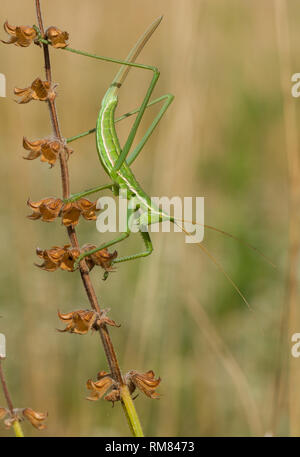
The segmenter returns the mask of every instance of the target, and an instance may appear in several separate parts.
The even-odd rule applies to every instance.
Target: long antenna
[[[162,20],[163,16],[161,16],[155,20],[138,40],[126,58],[126,61],[130,62],[134,62],[156,29],[159,25]],[[112,85],[116,86],[116,88],[120,88],[124,81],[131,67],[126,65],[123,65],[118,72],[115,77],[113,81]]]

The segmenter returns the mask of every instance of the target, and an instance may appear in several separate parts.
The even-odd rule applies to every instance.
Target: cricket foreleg
[[[165,101],[162,107],[152,123],[139,143],[127,159],[128,166],[129,165],[131,165],[138,155],[146,143],[157,126],[170,105],[174,99],[174,96],[171,94],[166,94],[161,97],[154,102],[156,102],[160,101],[165,100]]]
[[[110,184],[102,185],[103,186],[98,186],[94,188],[71,195],[68,199],[64,200],[65,203],[78,201],[79,199],[98,192],[103,190],[108,189],[113,190],[115,186],[114,182]]]

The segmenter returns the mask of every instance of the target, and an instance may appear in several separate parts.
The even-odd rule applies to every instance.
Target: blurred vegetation
[[[158,66],[162,74],[154,95],[174,93],[175,101],[134,166],[139,181],[151,196],[205,196],[205,217],[207,223],[228,231],[256,246],[275,262],[278,268],[274,270],[256,254],[239,243],[207,230],[205,234],[206,245],[241,289],[256,312],[251,313],[231,286],[199,248],[185,244],[183,234],[153,233],[154,253],[150,258],[122,265],[103,284],[101,271],[95,269],[91,274],[102,306],[111,308],[110,316],[123,326],[110,330],[123,371],[153,369],[162,379],[159,402],[138,395],[136,405],[147,435],[158,436],[211,436],[250,435],[269,432],[271,426],[281,309],[284,301],[288,221],[287,202],[287,178],[280,73],[273,4],[267,0],[209,0],[165,0],[161,3],[144,0],[42,2],[45,26],[55,25],[69,32],[72,47],[122,59],[141,33],[159,15],[164,14],[164,20],[139,58],[139,62]],[[24,106],[14,103],[13,87],[26,87],[38,76],[43,77],[43,57],[37,45],[25,49],[0,45],[0,71],[7,77],[7,98],[0,100],[1,195],[0,230],[1,241],[0,310],[0,331],[6,334],[8,356],[5,367],[15,405],[49,412],[48,427],[42,436],[127,436],[129,432],[120,406],[86,401],[85,381],[108,367],[97,335],[83,337],[58,333],[57,309],[66,312],[87,307],[88,303],[78,274],[62,272],[48,273],[34,267],[36,247],[47,248],[67,242],[67,233],[58,221],[49,224],[27,220],[26,200],[61,195],[59,166],[50,169],[38,161],[23,161],[22,136],[34,140],[51,134],[46,104],[34,102]],[[51,50],[54,81],[59,82],[57,104],[63,135],[69,137],[94,126],[102,97],[116,70],[114,65]],[[88,137],[73,144],[75,151],[69,161],[72,192],[108,182],[96,156],[94,137]],[[120,95],[119,114],[138,107],[146,88],[149,76],[135,69],[130,75]],[[36,22],[33,1],[20,2],[1,0],[1,22],[30,25]],[[300,4],[291,0],[289,10],[293,72],[299,71],[298,32]],[[105,237],[97,232],[94,223],[81,221],[78,230],[80,242],[100,243]],[[134,236],[117,249],[123,254],[137,250],[141,238]],[[238,368],[227,369],[222,351],[214,350],[217,337]],[[287,410],[284,403],[280,415],[279,434],[287,434]],[[122,141],[126,136],[131,120],[127,120],[117,127]],[[156,112],[154,108],[146,114],[140,136]],[[37,435],[27,423],[24,428],[26,435]],[[0,425],[0,437],[11,434]],[[244,388],[239,389],[241,375]]]

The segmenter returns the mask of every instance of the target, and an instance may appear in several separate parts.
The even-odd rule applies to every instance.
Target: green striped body
[[[118,172],[114,170],[114,166],[121,152],[121,148],[116,134],[114,116],[116,107],[118,102],[118,98],[116,94],[116,87],[110,87],[104,96],[97,121],[96,130],[96,139],[98,155],[101,163],[106,172],[114,182],[118,190],[118,194],[122,194],[126,189],[126,198],[132,201],[134,208],[142,208],[142,213],[137,224],[146,226],[152,223],[161,222],[165,220],[170,220],[170,217],[153,205],[150,198],[142,189],[125,160]]]

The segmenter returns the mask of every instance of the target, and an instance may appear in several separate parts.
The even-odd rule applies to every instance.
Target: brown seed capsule
[[[52,272],[57,270],[57,269],[61,267],[62,262],[64,261],[64,256],[65,258],[68,254],[68,249],[71,245],[65,245],[64,247],[60,247],[56,246],[48,250],[42,250],[38,248],[36,249],[36,253],[44,262],[40,265],[36,264],[38,267],[46,271]]]
[[[22,98],[17,102],[20,104],[24,104],[28,103],[32,100],[47,101],[47,100],[52,101],[55,99],[56,95],[55,89],[57,85],[47,81],[43,81],[39,78],[36,78],[33,82],[30,87],[22,89],[20,88],[14,88],[14,94]]]
[[[65,204],[62,210],[62,223],[66,226],[74,226],[78,224],[79,219],[80,215],[84,217],[84,219],[89,220],[96,220],[97,216],[96,215],[96,211],[100,211],[96,207],[96,202],[92,202],[84,198],[82,198],[75,202],[70,202]]]
[[[62,330],[58,330],[61,332],[67,332],[79,334],[84,335],[90,330],[98,330],[101,325],[108,325],[112,326],[119,327],[116,322],[108,318],[107,315],[108,309],[103,309],[100,314],[92,310],[79,310],[68,313],[60,313],[58,310],[58,315],[61,320],[68,325]]]
[[[42,219],[43,221],[50,222],[54,221],[58,216],[62,216],[62,223],[66,226],[74,226],[78,224],[80,214],[87,220],[95,220],[96,218],[96,202],[91,202],[86,199],[81,199],[76,202],[64,203],[63,200],[50,197],[36,202],[27,201],[27,205],[34,211],[28,217],[33,220]]]
[[[95,401],[101,399],[106,392],[115,384],[114,380],[111,378],[109,374],[105,372],[101,372],[102,374],[101,378],[98,381],[94,382],[90,379],[87,381],[86,385],[87,389],[91,392],[90,396],[86,397],[88,400]]]
[[[35,411],[30,408],[25,408],[23,411],[23,416],[36,428],[40,430],[45,429],[46,427],[44,423],[43,425],[43,422],[47,417],[48,414]]]
[[[20,47],[28,47],[37,36],[37,34],[33,27],[27,26],[15,26],[9,25],[7,21],[4,24],[4,29],[10,36],[10,37],[9,41],[7,41],[1,40],[2,43],[7,44],[13,44]]]
[[[107,272],[111,272],[116,270],[112,267],[113,260],[117,257],[118,254],[116,250],[112,253],[111,253],[105,248],[94,253],[89,256],[86,257],[87,262],[90,269],[90,270],[96,265],[100,266]],[[85,244],[82,248],[82,252],[87,252],[92,250],[96,248],[96,246],[91,244]]]
[[[58,330],[61,332],[67,332],[84,335],[91,329],[97,320],[99,314],[92,310],[80,310],[67,313],[60,313],[58,310],[58,316],[63,322],[68,323],[64,330]]]
[[[46,198],[36,202],[29,201],[28,199],[27,204],[33,211],[33,213],[27,217],[33,220],[41,219],[46,222],[52,222],[58,217],[63,206],[63,202],[60,198],[56,199],[51,197],[50,198]]]
[[[54,48],[65,48],[68,44],[67,45],[67,41],[69,38],[69,33],[65,31],[63,32],[59,29],[57,27],[51,26],[46,31],[45,35],[48,40]]]
[[[23,139],[23,147],[30,152],[24,159],[29,160],[33,160],[39,157],[41,161],[49,163],[52,167],[55,163],[60,153],[65,152],[68,159],[73,150],[69,148],[62,142],[57,141],[50,138],[38,140],[31,142],[25,137]]]
[[[159,394],[155,392],[155,390],[161,382],[161,378],[155,379],[155,373],[151,370],[145,373],[140,373],[134,370],[132,370],[126,374],[125,378],[128,386],[132,394],[132,387],[131,383],[140,390],[147,396],[150,398],[155,399],[159,398]]]
[[[7,415],[9,412],[6,408],[0,407],[0,420],[4,419]]]
[[[47,418],[47,412],[46,414],[34,411],[30,408],[21,409],[19,408],[14,409],[12,412],[4,408],[0,408],[0,419],[4,419],[4,423],[6,428],[10,428],[16,422],[21,422],[26,418],[32,425],[40,430],[44,429],[46,426],[42,422]]]
[[[43,261],[42,265],[35,264],[40,268],[47,271],[51,272],[55,271],[59,268],[65,271],[71,272],[75,271],[75,264],[79,256],[88,250],[85,245],[81,250],[75,248],[71,248],[70,245],[66,245],[63,247],[54,246],[53,248],[46,250],[36,249],[36,253]],[[101,251],[105,261],[101,263],[96,263],[100,266],[106,270],[104,271],[114,271],[111,266],[112,260],[116,257],[117,253],[115,252],[111,254],[106,250],[108,249],[104,249]],[[89,268],[92,269],[96,264],[92,259],[91,256],[87,256],[85,259]]]

